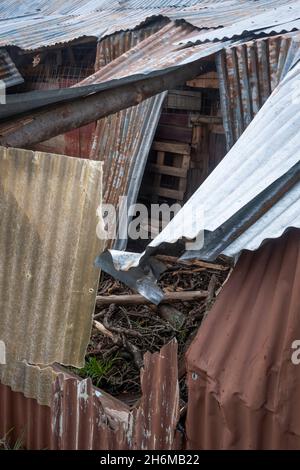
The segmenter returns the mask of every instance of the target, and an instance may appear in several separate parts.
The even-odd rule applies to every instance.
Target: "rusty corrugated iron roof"
[[[166,24],[160,22],[158,26],[164,26],[157,32],[154,27],[146,30],[149,34],[154,31],[149,37],[144,38],[144,32],[137,33],[143,40],[127,51],[108,64],[103,66],[102,58],[99,54],[99,62],[100,70],[70,88],[55,90],[39,90],[7,96],[7,103],[0,108],[0,116],[3,120],[10,117],[52,104],[70,101],[103,91],[118,88],[126,84],[135,83],[140,80],[161,76],[178,68],[214,54],[230,43],[216,43],[199,45],[188,48],[182,48],[174,45],[174,41],[183,37],[187,37],[194,32],[195,28],[185,24],[177,24],[173,22]],[[105,41],[109,48],[113,47],[114,39],[122,51],[124,44],[129,45],[128,36],[121,35],[120,40],[117,36],[110,41]],[[14,128],[18,127],[18,123],[2,122],[0,134],[4,134]],[[29,115],[21,118],[20,125],[31,120]]]
[[[300,230],[294,230],[279,239],[270,241],[255,253],[249,252],[242,255],[228,281],[223,288],[207,318],[203,323],[187,354],[188,384],[189,389],[186,428],[188,449],[300,449],[300,424],[299,403],[300,383],[299,366],[293,364],[291,358],[293,352],[292,343],[299,339],[300,325],[299,307],[300,303]]]
[[[70,2],[53,1],[49,2],[41,1],[23,1],[21,6],[18,0],[6,0],[0,10],[0,18],[5,19],[0,26],[1,46],[13,45],[29,50],[65,43],[76,39],[86,37],[99,39],[117,32],[136,28],[150,19],[157,18],[163,16],[172,20],[184,20],[188,23],[200,29],[221,27],[217,32],[217,37],[223,39],[230,30],[239,35],[245,31],[249,32],[257,29],[256,18],[263,17],[259,24],[262,29],[281,22],[277,17],[279,8],[287,8],[286,17],[291,21],[299,18],[294,10],[295,0],[255,0],[233,0],[222,2],[209,1],[204,3],[202,1],[194,2],[178,1],[175,5],[168,1],[158,1],[149,5],[142,1],[126,2],[122,5],[118,2],[105,2],[93,0],[89,2]],[[282,26],[275,26],[274,31],[281,32]],[[216,39],[216,34],[211,34],[210,40]],[[243,28],[236,26],[241,20]]]
[[[25,150],[0,148],[0,212],[2,221],[0,231],[0,256],[2,260],[0,267],[0,339],[6,343],[7,365],[0,367],[1,381],[30,396],[31,391],[42,402],[47,401],[47,393],[34,381],[29,380],[33,365],[59,363],[79,367],[83,366],[86,348],[89,340],[100,271],[93,266],[94,257],[103,244],[96,234],[98,219],[96,212],[101,203],[102,163],[93,161]]]

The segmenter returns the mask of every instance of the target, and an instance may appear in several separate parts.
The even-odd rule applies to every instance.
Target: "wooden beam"
[[[186,155],[190,155],[190,146],[187,144],[182,143],[166,142],[160,142],[156,141],[154,142],[153,143],[153,149],[157,151],[159,151],[177,154]]]

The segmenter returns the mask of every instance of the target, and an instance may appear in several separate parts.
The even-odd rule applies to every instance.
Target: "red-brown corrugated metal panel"
[[[147,450],[178,449],[181,445],[180,435],[176,428],[179,417],[179,392],[177,366],[177,344],[174,340],[162,348],[160,352],[145,355],[142,376],[142,396],[140,402],[132,409],[118,400],[93,386],[90,379],[81,380],[65,373],[59,373],[53,387],[53,393],[51,407],[40,405],[35,399],[26,399],[22,393],[13,392],[8,386],[0,385],[0,440],[10,431],[8,437],[12,447],[18,439],[23,438],[23,446],[28,449],[77,450],[126,450],[143,449]]]
[[[0,439],[6,438],[9,445],[13,447],[17,441],[21,441],[23,447],[34,450],[37,449],[49,449],[51,442],[51,409],[47,406],[39,405],[36,400],[26,398],[21,392],[13,392],[10,387],[0,384]]]
[[[52,445],[53,449],[73,450],[82,449],[123,450],[128,449],[163,450],[180,448],[180,436],[176,429],[179,416],[179,393],[177,363],[177,341],[172,341],[161,349],[161,351],[153,354],[147,353],[144,358],[144,367],[141,378],[143,395],[137,406],[130,412],[128,407],[112,397],[93,387],[90,380],[79,381],[74,378],[66,378],[61,375],[57,378],[54,388],[52,408],[53,438]]]
[[[177,344],[176,340],[174,340],[163,347],[159,353],[150,354],[146,353],[144,357],[144,369],[141,376],[143,394],[139,406],[132,413],[132,438],[129,442],[129,448],[136,450],[140,449],[145,450],[170,450],[179,449],[181,445],[179,432],[176,429],[179,418],[179,397]]]
[[[69,450],[89,450],[122,449],[126,448],[125,430],[128,422],[129,408],[125,405],[100,391],[94,388],[90,380],[85,380],[79,381],[75,378],[66,378],[61,374],[57,379],[54,386],[52,408],[52,428],[53,434],[52,449]]]
[[[279,239],[269,241],[256,252],[244,252],[231,276],[197,335],[187,354],[189,396],[186,428],[187,434],[187,448],[192,449],[300,449],[300,414],[299,405],[300,383],[300,367],[293,364],[291,360],[293,340],[300,339],[300,231],[294,229]]]

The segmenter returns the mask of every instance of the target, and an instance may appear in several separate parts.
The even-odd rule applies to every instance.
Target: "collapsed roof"
[[[234,258],[238,256],[242,250],[256,250],[265,240],[279,237],[290,227],[300,228],[300,216],[298,208],[300,193],[300,146],[299,142],[300,108],[299,88],[300,74],[300,61],[298,61],[275,90],[237,142],[217,167],[159,235],[150,243],[142,254],[124,252],[113,250],[105,252],[97,258],[97,265],[137,290],[155,303],[161,301],[162,293],[155,285],[154,279],[160,271],[156,266],[151,274],[152,256],[161,252],[176,253],[180,251],[184,259],[196,258],[212,261],[222,254]],[[204,240],[200,237],[200,245],[189,249],[182,248],[183,241],[196,240],[203,232]]]

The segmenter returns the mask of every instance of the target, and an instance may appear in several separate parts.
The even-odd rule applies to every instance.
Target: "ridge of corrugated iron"
[[[292,364],[293,340],[299,340],[300,322],[299,310],[300,306],[300,230],[292,230],[278,240],[272,240],[255,252],[244,253],[239,260],[228,281],[223,288],[207,318],[202,325],[186,356],[188,375],[188,403],[186,429],[188,449],[300,449],[300,419],[299,402],[300,384],[299,365]]]
[[[96,212],[101,203],[102,163],[27,150],[0,148],[0,210],[1,214],[0,245],[1,264],[0,269],[0,339],[6,343],[7,365],[0,366],[2,382],[30,395],[30,390],[42,402],[47,401],[47,392],[35,382],[36,370],[22,361],[32,365],[60,363],[79,367],[83,366],[86,349],[89,339],[100,271],[93,266],[94,258],[104,242],[97,237],[98,219]]]
[[[4,82],[5,87],[10,87],[24,82],[24,80],[13,61],[8,53],[5,49],[1,48],[0,51],[0,80]]]
[[[273,6],[270,5],[265,11],[261,12],[257,11],[250,16],[233,21],[230,25],[226,25],[221,28],[206,32],[199,32],[194,37],[185,39],[179,43],[182,44],[193,44],[202,42],[229,39],[239,36],[241,36],[246,33],[255,32],[259,34],[263,32],[267,28],[271,27],[273,32],[290,31],[289,26],[289,22],[293,22],[293,27],[295,27],[295,20],[300,20],[300,4],[299,0],[296,0],[291,2],[280,2]],[[297,29],[299,29],[300,24],[297,23]]]
[[[224,127],[226,136],[228,151],[238,139],[279,83],[292,64],[296,52],[300,45],[300,35],[299,32],[249,41],[242,44],[226,48],[216,55],[218,72],[220,84],[220,95]]]
[[[199,45],[188,48],[181,48],[173,44],[178,38],[187,37],[195,32],[195,28],[185,24],[177,24],[173,22],[169,22],[160,29],[149,36],[105,66],[101,68],[92,75],[88,77],[76,85],[82,87],[103,82],[107,82],[113,79],[119,79],[142,74],[149,77],[153,72],[170,69],[177,66],[184,65],[213,54],[217,51],[222,49],[227,44],[219,43],[207,44]]]
[[[299,144],[300,112],[299,88],[300,60],[290,71],[272,94],[237,142],[195,193],[157,237],[150,243],[142,254],[124,252],[115,250],[107,251],[97,258],[97,265],[117,278],[122,275],[122,280],[128,283],[153,302],[158,303],[161,299],[156,286],[149,283],[143,269],[146,264],[151,268],[151,256],[168,247],[169,254],[176,253],[181,245],[182,259],[198,258],[212,261],[222,253],[232,257],[238,256],[243,249],[255,250],[267,239],[280,236],[290,227],[300,228],[299,193],[300,189],[299,174],[300,149]],[[182,249],[182,241],[196,239],[204,232],[204,246]]]
[[[146,353],[144,357],[144,367],[141,374],[142,396],[139,402],[130,410],[128,406],[104,392],[92,386],[90,379],[81,380],[59,372],[52,386],[51,407],[39,405],[35,400],[25,398],[23,394],[14,392],[8,386],[0,385],[0,439],[10,431],[10,436],[12,445],[18,439],[24,437],[24,445],[28,449],[77,450],[167,450],[178,449],[182,447],[181,434],[176,430],[179,417],[179,390],[177,364],[177,344],[175,339],[155,354]]]
[[[154,19],[162,16],[171,20],[183,20],[199,29],[210,28],[231,27],[236,34],[246,31],[250,32],[257,27],[252,25],[258,15],[264,14],[263,28],[273,26],[277,12],[277,8],[294,5],[295,0],[284,0],[284,2],[278,0],[240,1],[235,0],[223,2],[210,2],[187,7],[145,7],[145,1],[142,5],[136,4],[136,8],[125,8],[119,4],[113,4],[109,7],[101,9],[96,7],[93,2],[89,2],[76,10],[69,4],[64,8],[60,8],[61,2],[50,3],[47,11],[51,14],[43,13],[43,6],[41,12],[37,12],[37,7],[32,6],[26,7],[26,2],[22,10],[18,2],[14,18],[14,3],[10,4],[11,13],[9,18],[4,18],[0,24],[1,46],[13,45],[26,50],[32,50],[64,43],[85,37],[95,38],[99,39],[117,32],[137,28],[150,19]],[[244,21],[243,31],[234,27],[240,20]],[[218,30],[217,36],[223,39],[228,33],[222,30]],[[212,33],[209,39],[214,41],[217,37]],[[290,11],[289,20],[296,19]],[[277,27],[274,31],[281,32],[281,28]],[[76,16],[70,12],[77,12]],[[8,11],[3,7],[3,11]],[[59,12],[64,12],[62,16]]]

